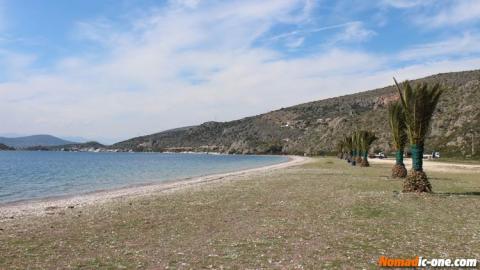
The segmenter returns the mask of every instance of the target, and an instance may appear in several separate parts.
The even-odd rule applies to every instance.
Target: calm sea
[[[151,153],[99,153],[77,152],[48,152],[0,151],[0,203],[12,202],[22,200],[36,199],[57,196],[81,194],[98,190],[118,188],[141,184],[158,183],[163,181],[239,170],[264,166],[286,161],[287,157],[277,156],[212,155],[208,154],[173,154]]]

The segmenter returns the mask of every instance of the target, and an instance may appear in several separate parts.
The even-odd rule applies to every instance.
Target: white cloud
[[[12,80],[18,80],[23,78],[27,75],[26,72],[32,64],[36,59],[36,56],[32,54],[20,53],[15,52],[8,50],[0,49],[0,71],[2,75],[11,79]]]
[[[292,31],[280,34],[277,35],[269,38],[271,40],[276,40],[298,36],[305,36],[314,33],[316,33],[324,31],[331,30],[348,27],[349,26],[353,24],[358,24],[358,21],[352,21],[350,22],[349,22],[338,24],[324,26],[320,27],[316,27]]]
[[[334,44],[340,42],[362,42],[367,40],[373,36],[376,35],[375,31],[370,30],[364,27],[363,23],[356,21],[358,22],[350,23],[348,24],[341,33],[337,34],[329,43]]]
[[[314,34],[325,31],[339,31],[332,38],[328,38],[321,46],[331,48],[337,43],[356,43],[363,42],[376,35],[375,31],[370,30],[365,28],[362,22],[358,21],[351,21],[343,23],[318,27],[303,28],[301,29],[279,34],[269,38],[266,40],[273,42],[284,41],[286,47],[291,48],[296,48],[302,45],[307,37]]]
[[[444,0],[440,1],[428,0],[382,0],[380,7],[383,8],[393,8],[405,11],[403,15],[411,22],[423,29],[428,29],[428,30],[471,24],[480,21],[480,1],[476,0]]]
[[[403,51],[399,55],[399,60],[420,60],[430,59],[434,57],[443,57],[462,56],[474,53],[480,53],[480,35],[476,34],[469,33],[465,33],[460,37],[453,37],[446,40],[430,43],[418,45],[412,47]]]
[[[462,23],[466,23],[480,20],[480,1],[476,0],[455,0],[441,8],[438,13],[431,16],[426,16],[420,19],[419,22],[421,24],[426,24],[432,27],[439,27],[449,25],[453,25]]]
[[[424,5],[432,1],[424,0],[383,0],[381,3],[385,5],[390,6],[396,8],[402,9],[416,7],[422,5]]]
[[[297,38],[289,38],[287,41],[286,46],[293,49],[296,48],[300,47],[304,42],[305,38],[304,37],[301,37]]]
[[[201,0],[170,0],[170,4],[174,6],[184,7],[191,8],[191,9],[195,8],[199,5],[200,1]]]
[[[445,0],[441,1],[423,0],[384,0],[381,2],[383,6],[406,10],[409,11],[407,15],[410,20],[420,26],[426,28],[438,28],[448,26],[453,26],[480,21],[480,1],[476,0]]]

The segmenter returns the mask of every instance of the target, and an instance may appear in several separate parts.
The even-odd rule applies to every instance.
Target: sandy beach
[[[241,179],[238,177],[253,176],[260,175],[271,171],[307,163],[311,158],[298,156],[288,156],[288,161],[272,165],[249,169],[232,172],[168,181],[152,184],[137,186],[108,190],[102,190],[84,194],[69,196],[48,198],[37,200],[29,200],[18,202],[4,204],[0,204],[0,222],[25,216],[39,216],[55,214],[55,212],[92,205],[96,205],[117,200],[123,200],[134,197],[138,197],[152,195],[162,192],[171,192],[189,187],[205,184],[226,182]]]

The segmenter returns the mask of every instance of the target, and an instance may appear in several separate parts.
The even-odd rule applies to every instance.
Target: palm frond
[[[369,150],[372,144],[377,138],[373,132],[367,131],[360,131],[359,134],[361,147],[361,151],[365,154],[368,153]]]
[[[342,141],[338,141],[336,145],[336,149],[338,153],[342,153],[344,150],[344,142]]]
[[[405,116],[402,104],[399,101],[391,103],[388,107],[389,119],[389,124],[391,129],[393,142],[394,146],[397,150],[404,150],[405,146],[408,139],[406,132]]]
[[[343,140],[343,144],[345,151],[351,152],[349,151],[353,150],[353,143],[352,136],[346,136],[346,138],[345,136]]]
[[[417,83],[413,88],[407,80],[400,86],[394,78],[394,80],[399,93],[402,106],[404,110],[405,121],[408,137],[411,145],[423,145],[425,139],[430,127],[430,123],[439,100],[444,90],[438,83],[431,85],[424,83]]]
[[[358,154],[361,150],[361,135],[359,131],[355,131],[352,136],[353,145],[353,149],[357,151]]]

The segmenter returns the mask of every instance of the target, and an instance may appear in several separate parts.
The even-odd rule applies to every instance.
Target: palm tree
[[[377,138],[373,132],[367,131],[361,131],[360,134],[361,150],[363,154],[363,158],[360,164],[363,167],[369,167],[368,156],[369,151],[372,144]]]
[[[354,166],[356,165],[357,149],[357,139],[356,132],[353,132],[351,136],[352,147],[351,150],[352,153],[351,158],[351,165]]]
[[[357,153],[356,158],[356,164],[361,165],[362,161],[362,141],[361,133],[360,131],[356,131],[354,134],[355,139],[356,153]]]
[[[346,159],[350,164],[353,154],[353,144],[352,137],[350,136],[346,136],[345,138],[344,136],[343,144],[345,149],[344,149],[346,153]]]
[[[392,133],[392,137],[393,145],[396,151],[396,163],[392,169],[392,178],[405,178],[407,175],[407,170],[403,162],[404,149],[408,139],[406,131],[405,117],[403,107],[401,103],[397,101],[390,104],[388,108],[389,118],[389,123]]]
[[[412,158],[412,169],[405,181],[403,188],[404,192],[431,192],[431,185],[426,174],[423,170],[423,156],[425,139],[429,130],[432,117],[441,95],[445,90],[437,83],[433,85],[429,85],[426,83],[416,84],[413,88],[408,81],[404,82],[401,88],[394,78],[400,97],[401,102],[404,112],[407,133],[410,143]]]
[[[339,141],[338,143],[337,141],[336,147],[337,153],[337,157],[340,159],[342,159],[344,154],[344,143],[343,141]]]

